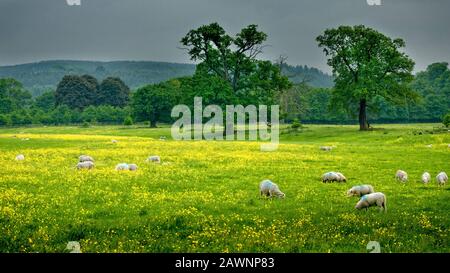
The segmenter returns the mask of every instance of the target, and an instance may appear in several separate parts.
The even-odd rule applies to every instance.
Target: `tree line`
[[[323,49],[333,70],[334,88],[312,88],[308,83],[308,78],[304,78],[297,84],[288,79],[297,77],[289,74],[306,68],[293,69],[281,62],[272,62],[258,58],[263,49],[267,35],[255,25],[249,25],[235,35],[229,35],[217,22],[189,31],[180,42],[192,60],[198,63],[193,75],[171,79],[160,83],[146,85],[133,91],[119,78],[109,77],[99,83],[95,77],[88,75],[68,75],[63,77],[55,91],[49,91],[33,99],[31,95],[18,81],[8,78],[0,80],[0,125],[95,123],[120,123],[147,122],[153,127],[162,122],[168,123],[173,121],[169,114],[174,105],[183,104],[193,107],[194,96],[201,96],[205,105],[214,104],[223,108],[227,105],[264,105],[280,104],[281,117],[286,123],[297,119],[303,122],[338,123],[359,123],[362,131],[370,128],[369,122],[391,122],[440,121],[450,109],[450,71],[446,62],[431,64],[425,71],[412,75],[414,63],[401,49],[406,45],[402,39],[392,39],[377,31],[364,26],[342,27],[327,30],[316,38],[319,46]]]

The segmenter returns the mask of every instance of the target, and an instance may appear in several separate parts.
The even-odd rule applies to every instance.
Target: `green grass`
[[[450,172],[450,133],[430,134],[435,124],[413,124],[409,125],[378,125],[375,131],[359,132],[356,126],[308,125],[301,133],[281,135],[281,144],[276,152],[260,152],[259,142],[201,141],[170,141],[170,127],[151,129],[142,127],[96,126],[88,128],[70,127],[44,127],[0,129],[0,239],[0,252],[63,252],[68,241],[80,240],[83,252],[367,252],[366,246],[369,241],[379,241],[383,252],[450,252],[449,227],[450,191],[448,185],[439,188],[433,178],[441,171]],[[357,211],[353,208],[358,199],[345,197],[345,193],[352,185],[367,184],[386,194],[388,211],[385,215],[373,207],[367,211]],[[258,183],[265,178],[273,180],[287,196],[284,200],[267,200],[259,197]],[[323,184],[320,180],[321,174],[333,170],[343,172],[349,182],[341,184]],[[77,171],[74,167],[80,154],[89,154],[96,159],[96,168],[91,171]],[[115,165],[122,162],[137,163],[140,169],[135,173],[114,171]],[[395,182],[394,175],[398,168],[408,172],[410,181],[405,185]],[[144,162],[149,155],[160,155],[164,164],[158,165]],[[433,182],[428,185],[421,184],[420,177],[425,170],[432,174]],[[332,152],[319,151],[321,145],[336,145]],[[13,159],[21,152],[27,159],[23,162],[17,162]],[[168,136],[168,141],[160,141],[159,136]],[[118,139],[118,144],[111,143],[111,139]]]

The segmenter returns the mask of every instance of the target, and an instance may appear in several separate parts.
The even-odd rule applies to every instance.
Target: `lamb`
[[[132,171],[137,171],[138,168],[136,164],[129,164],[128,167],[129,165],[129,170]]]
[[[277,184],[276,184],[269,180],[263,180],[260,184],[259,189],[260,187],[260,193],[261,197],[263,195],[271,197],[269,198],[276,197],[281,198],[285,198],[285,194],[282,192],[280,190]]]
[[[15,159],[15,160],[20,161],[21,161],[25,160],[25,156],[22,154],[20,154],[16,156]]]
[[[404,183],[406,183],[408,178],[407,173],[405,171],[399,170],[398,170],[395,175],[396,179]]]
[[[372,206],[376,206],[380,207],[380,211],[382,211],[387,212],[386,197],[383,193],[379,192],[375,192],[377,193],[372,193],[364,195],[361,198],[357,203],[355,207],[355,209],[359,210],[365,208],[366,210],[370,207]]]
[[[444,172],[440,172],[436,177],[436,179],[438,183],[439,186],[444,186],[448,180],[448,177],[446,173]]]
[[[373,186],[369,185],[358,185],[360,186],[355,186],[351,188],[351,189],[347,191],[347,196],[356,196],[360,197],[364,195],[374,193],[374,189]]]
[[[115,170],[121,171],[124,170],[129,170],[129,165],[126,163],[121,163],[116,165]]]
[[[84,162],[79,162],[77,165],[77,169],[92,169],[94,166],[94,162],[90,161],[82,161]]]
[[[334,148],[333,147],[329,146],[322,146],[321,145],[320,150],[325,151],[330,151]]]
[[[422,181],[424,184],[428,184],[429,183],[431,179],[431,175],[427,172],[424,172],[422,175]]]
[[[346,178],[345,177],[342,173],[336,172],[326,172],[322,177],[322,182],[331,182],[335,181],[340,182],[346,182]]]
[[[146,161],[157,163],[161,163],[161,161],[160,156],[151,156],[149,157],[148,157]]]
[[[91,156],[85,155],[81,155],[79,158],[79,162],[87,162],[85,161],[95,162],[93,158]]]

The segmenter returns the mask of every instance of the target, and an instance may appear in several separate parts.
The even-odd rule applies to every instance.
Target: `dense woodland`
[[[319,46],[323,47],[333,69],[333,77],[313,68],[263,60],[257,58],[267,35],[257,29],[257,25],[250,25],[244,28],[235,36],[229,36],[220,25],[213,23],[190,31],[180,42],[197,65],[144,62],[76,62],[68,61],[48,62],[0,68],[0,126],[39,124],[93,124],[98,123],[131,124],[135,122],[144,122],[154,127],[159,123],[168,123],[174,121],[170,116],[171,108],[179,103],[193,107],[193,96],[202,96],[204,105],[213,104],[219,105],[280,104],[282,121],[287,122],[298,120],[304,123],[356,123],[358,119],[358,103],[363,100],[368,109],[363,112],[367,115],[367,125],[384,122],[440,122],[450,110],[450,71],[446,62],[432,64],[424,71],[411,75],[413,61],[396,49],[404,46],[404,42],[399,39],[393,40],[373,30],[360,26],[327,30],[318,38]],[[365,48],[364,39],[394,49],[386,59],[370,60],[370,64],[376,63],[370,75],[364,71],[353,71],[351,66],[340,65],[342,53],[333,50],[347,45],[334,46],[335,36],[342,37],[346,36],[362,41],[358,46]],[[347,56],[347,61],[364,64],[367,59],[359,55]],[[368,76],[362,80],[352,82],[352,77],[358,73]],[[375,81],[370,77],[377,73],[388,78]],[[403,66],[396,75],[389,67]],[[388,71],[376,70],[380,67],[388,67]]]

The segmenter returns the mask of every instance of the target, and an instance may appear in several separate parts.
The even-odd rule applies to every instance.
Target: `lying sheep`
[[[426,172],[422,174],[422,181],[424,184],[428,184],[431,180],[431,175],[427,172]]]
[[[260,193],[261,197],[263,195],[270,197],[271,199],[272,197],[285,198],[285,194],[282,192],[280,190],[277,184],[276,184],[269,180],[264,180],[260,183],[259,190],[260,188]]]
[[[334,148],[333,147],[329,146],[322,146],[321,145],[320,150],[325,151],[330,151]]]
[[[406,183],[408,178],[407,173],[405,171],[399,170],[398,170],[395,175],[396,179],[404,183]]]
[[[136,164],[129,164],[128,166],[130,171],[137,171],[138,168]]]
[[[346,182],[346,178],[345,177],[342,173],[336,172],[326,172],[322,177],[322,182],[334,182],[332,181],[341,182]]]
[[[20,161],[21,161],[25,160],[25,156],[22,154],[20,154],[16,156],[15,159],[15,160]]]
[[[82,161],[84,162],[79,162],[77,165],[77,169],[90,169],[94,168],[94,162],[90,161]]]
[[[157,163],[161,163],[161,161],[160,156],[151,156],[147,158],[147,161]]]
[[[114,144],[118,142],[118,141],[114,139],[110,141],[113,143]]]
[[[115,170],[120,171],[125,170],[129,170],[129,165],[126,163],[120,163],[116,165]]]
[[[432,144],[428,144],[430,145],[426,145],[427,148],[432,148]]]
[[[164,136],[162,136],[158,139],[164,141],[166,140],[166,137]]]
[[[95,162],[93,158],[91,156],[85,155],[81,155],[79,158],[79,162],[87,162],[85,161]]]
[[[377,193],[372,193],[364,195],[361,198],[356,205],[354,208],[359,210],[365,208],[366,210],[370,207],[372,206],[376,206],[380,207],[380,211],[388,212],[387,211],[386,201],[386,197],[383,193],[379,192],[375,192]]]
[[[357,196],[359,197],[368,194],[374,193],[374,189],[373,186],[369,185],[358,185],[360,186],[355,186],[351,188],[351,189],[347,191],[347,196]]]
[[[438,183],[439,186],[444,186],[448,180],[448,177],[446,173],[444,172],[440,172],[436,177],[436,179]]]

